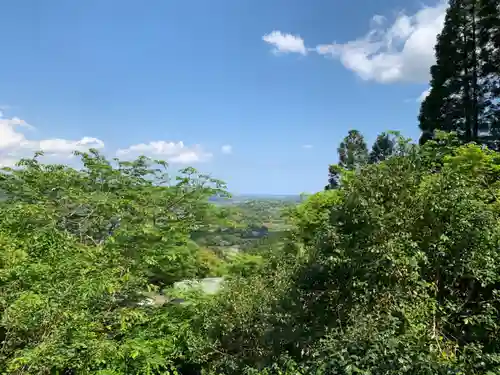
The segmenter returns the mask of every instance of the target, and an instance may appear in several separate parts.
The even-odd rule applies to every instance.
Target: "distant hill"
[[[247,201],[253,201],[257,200],[262,201],[278,201],[297,202],[301,202],[303,198],[299,195],[282,195],[250,194],[244,194],[242,195],[234,195],[230,198],[212,197],[209,200],[215,203],[224,204],[235,204]]]

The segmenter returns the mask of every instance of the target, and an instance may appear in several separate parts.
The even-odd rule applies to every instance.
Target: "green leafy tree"
[[[437,138],[419,149],[410,148],[403,154],[348,172],[338,189],[315,194],[298,207],[295,214],[294,246],[284,250],[282,258],[269,264],[267,274],[272,278],[256,277],[220,296],[240,309],[221,304],[224,320],[239,323],[230,326],[212,325],[221,339],[217,350],[227,354],[216,358],[212,363],[224,373],[255,373],[270,374],[291,373],[344,374],[355,373],[378,374],[493,374],[498,372],[498,312],[500,308],[500,254],[498,250],[500,206],[496,196],[500,174],[500,155],[476,145],[457,146],[456,136],[438,133]]]
[[[217,223],[232,223],[232,219],[208,203],[208,197],[225,194],[223,184],[188,168],[173,177],[166,173],[166,164],[143,158],[130,162],[109,161],[95,151],[81,155],[83,168],[41,164],[36,158],[22,161],[16,169],[4,168],[0,174],[0,188],[6,195],[0,206],[0,372],[8,374],[266,374],[369,374],[406,375],[494,374],[499,372],[500,251],[499,203],[500,153],[474,144],[463,145],[459,134],[436,131],[433,139],[419,147],[396,135],[392,154],[380,161],[341,169],[341,184],[335,189],[314,194],[286,212],[292,228],[278,240],[282,247],[258,248],[221,260],[214,251],[195,243],[192,235],[218,229]],[[185,278],[226,275],[223,288],[212,297],[195,290],[180,291],[171,285]],[[243,205],[250,217],[267,216],[269,207],[253,203]]]
[[[142,303],[145,293],[188,277],[195,277],[200,271],[199,248],[190,243],[190,233],[209,223],[212,212],[207,197],[224,193],[223,184],[188,168],[171,178],[166,171],[166,163],[142,158],[130,162],[108,161],[96,151],[79,154],[83,165],[80,170],[61,165],[43,165],[37,158],[22,160],[16,168],[4,168],[0,176],[0,189],[6,193],[6,199],[0,202],[0,331],[0,369],[1,373],[28,374],[64,373],[69,374],[140,374],[156,372],[172,373],[200,357],[203,353],[198,351],[205,339],[194,335],[186,326],[195,326],[196,303],[185,309],[170,305],[158,310]]]

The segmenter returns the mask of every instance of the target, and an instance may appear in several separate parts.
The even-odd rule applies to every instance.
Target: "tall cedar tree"
[[[337,150],[339,158],[339,162],[338,165],[329,165],[329,183],[325,188],[325,190],[334,189],[338,187],[340,174],[341,169],[354,170],[368,162],[368,151],[366,143],[362,134],[357,130],[352,129],[348,133],[339,146]]]
[[[478,37],[480,48],[479,57],[482,63],[481,68],[481,83],[484,89],[485,108],[482,114],[484,121],[490,125],[489,143],[496,149],[499,150],[500,130],[500,0],[481,0],[478,12]]]
[[[367,163],[368,159],[368,151],[366,143],[362,134],[357,130],[350,130],[347,135],[343,140],[340,145],[338,149],[339,161],[339,166],[345,169],[353,170]]]
[[[393,154],[395,149],[395,142],[393,138],[391,138],[391,134],[384,132],[379,134],[376,139],[372,147],[369,157],[369,163],[375,163],[380,162],[385,160]]]
[[[421,133],[420,144],[432,138],[435,130],[456,131],[461,141],[466,142],[475,141],[493,145],[500,135],[499,124],[500,107],[498,101],[500,97],[499,87],[500,67],[499,53],[500,35],[499,31],[500,9],[500,0],[451,0],[446,16],[444,27],[438,38],[436,48],[436,64],[431,67],[431,88],[429,94],[422,104],[419,117]]]

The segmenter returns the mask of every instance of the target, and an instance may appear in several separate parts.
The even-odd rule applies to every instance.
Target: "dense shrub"
[[[221,183],[187,168],[172,180],[165,174],[165,163],[154,163],[144,158],[131,162],[109,162],[96,152],[80,155],[84,166],[80,170],[58,165],[43,165],[36,159],[22,161],[17,169],[4,169],[0,177],[0,188],[7,197],[0,204],[0,342],[0,372],[5,373],[76,373],[122,374],[162,372],[188,365],[196,355],[200,339],[193,339],[197,304],[183,306],[167,305],[163,308],[153,308],[137,304],[145,298],[142,293],[171,285],[174,281],[196,276],[203,267],[203,259],[189,238],[190,233],[210,222],[211,207],[207,202],[208,197],[223,192]]]
[[[224,217],[208,201],[208,197],[224,193],[222,184],[187,168],[174,184],[162,184],[166,176],[144,158],[131,163],[109,162],[96,153],[82,155],[83,169],[39,164],[36,159],[23,161],[18,169],[4,171],[0,178],[0,189],[7,195],[0,208],[0,368],[3,373],[130,374],[413,374],[499,374],[500,208],[500,154],[473,144],[459,145],[452,134],[443,134],[419,148],[399,138],[397,151],[382,161],[339,172],[338,186],[310,197],[288,214],[294,229],[266,251],[235,255],[224,262],[208,249],[200,248],[191,238]],[[175,291],[171,284],[184,278],[226,274],[232,273],[217,296]],[[161,304],[141,304],[145,294],[162,290]],[[179,305],[168,302],[177,295],[186,302]]]
[[[245,368],[252,367],[265,373],[279,373],[291,365],[291,372],[335,374],[438,374],[442,373],[491,374],[500,371],[498,351],[500,264],[499,242],[500,238],[498,190],[500,155],[476,145],[456,146],[453,135],[441,134],[440,138],[418,149],[412,146],[382,162],[342,173],[340,188],[315,194],[295,210],[295,240],[300,241],[275,268],[271,279],[255,281],[255,285],[230,290],[228,300],[244,294],[246,299],[226,307],[230,314],[226,321],[239,320],[246,313],[245,321],[226,333],[231,339],[219,344],[228,354],[220,368],[227,373],[241,373]],[[236,336],[250,346],[238,351],[232,347]]]

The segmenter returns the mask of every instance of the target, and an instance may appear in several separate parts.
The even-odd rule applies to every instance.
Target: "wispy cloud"
[[[306,149],[310,149],[313,148],[313,145],[309,144],[304,144],[306,145],[302,145],[302,148]]]

